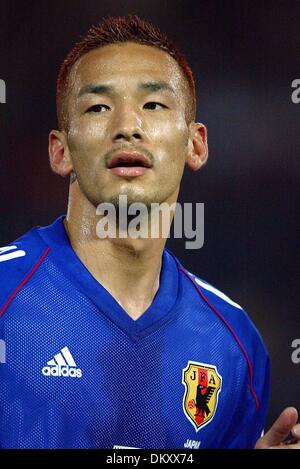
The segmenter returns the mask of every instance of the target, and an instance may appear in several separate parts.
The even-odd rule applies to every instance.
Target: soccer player
[[[166,236],[144,237],[122,236],[118,218],[118,236],[99,237],[97,228],[100,217],[97,207],[103,203],[110,204],[120,213],[120,195],[127,196],[128,204],[141,203],[151,209],[153,203],[170,205],[176,202],[185,165],[197,172],[207,161],[207,133],[204,125],[195,121],[195,89],[192,73],[184,57],[167,37],[152,25],[134,16],[121,18],[108,18],[91,30],[70,52],[60,69],[57,90],[58,130],[52,130],[48,139],[51,170],[64,177],[71,176],[67,214],[58,218],[51,226],[35,228],[0,251],[0,448],[106,448],[121,447],[148,448],[244,448],[280,446],[291,429],[297,437],[297,411],[293,408],[286,409],[266,435],[259,439],[264,426],[269,396],[269,369],[268,356],[260,335],[242,308],[214,287],[185,269],[171,252],[165,249]]]

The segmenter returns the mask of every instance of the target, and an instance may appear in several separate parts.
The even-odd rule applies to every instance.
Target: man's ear
[[[52,130],[49,135],[49,143],[48,147],[50,164],[52,170],[63,177],[67,177],[72,172],[73,166],[71,160],[67,142],[65,134],[63,131]]]
[[[186,160],[186,163],[192,170],[197,171],[206,163],[208,156],[207,134],[207,130],[205,126],[201,123],[191,123],[190,126],[189,148],[188,153]]]

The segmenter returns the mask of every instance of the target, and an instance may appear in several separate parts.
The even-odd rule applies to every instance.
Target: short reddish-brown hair
[[[129,15],[122,17],[106,17],[98,24],[90,28],[85,36],[78,42],[75,45],[61,65],[58,76],[56,97],[58,125],[61,130],[67,128],[67,117],[66,104],[67,100],[70,74],[73,65],[85,54],[94,49],[116,43],[133,42],[156,47],[166,52],[175,59],[182,71],[187,81],[189,93],[189,97],[187,105],[187,119],[190,121],[195,118],[196,98],[195,93],[195,85],[192,71],[184,55],[170,39],[155,26],[135,15]]]

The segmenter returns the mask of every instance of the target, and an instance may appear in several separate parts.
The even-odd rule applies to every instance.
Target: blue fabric
[[[181,265],[171,252],[164,250],[159,289],[152,304],[138,320],[133,321],[107,290],[91,274],[82,263],[72,248],[64,229],[62,215],[49,227],[33,229],[13,244],[27,252],[25,256],[0,262],[0,310],[7,305],[0,320],[0,339],[6,343],[6,363],[0,363],[0,448],[112,448],[116,446],[143,448],[252,448],[263,429],[269,398],[269,364],[267,352],[258,332],[245,312],[225,299],[213,289],[208,289],[192,274],[184,273]],[[214,387],[209,393],[218,397],[216,405],[196,418],[206,416],[198,428],[194,421],[197,409],[188,417],[187,404],[204,402],[202,397],[185,400],[184,372],[191,362],[200,369],[215,369],[221,378],[221,389],[217,392]],[[251,363],[253,387],[259,405],[258,410],[250,385],[250,373],[246,355]],[[26,281],[19,291],[18,286],[27,277]],[[207,396],[208,404],[214,399]],[[7,303],[15,291],[15,296]]]

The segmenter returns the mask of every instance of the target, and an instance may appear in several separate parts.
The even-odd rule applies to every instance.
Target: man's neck
[[[98,281],[106,288],[132,319],[137,320],[151,304],[159,288],[159,284],[162,261],[162,254],[166,239],[157,238],[153,239],[111,238],[100,239],[97,235],[96,228],[99,218],[93,205],[76,194],[76,204],[72,202],[72,197],[70,197],[68,211],[64,224],[72,247],[85,266]],[[74,187],[75,191],[80,190]]]

